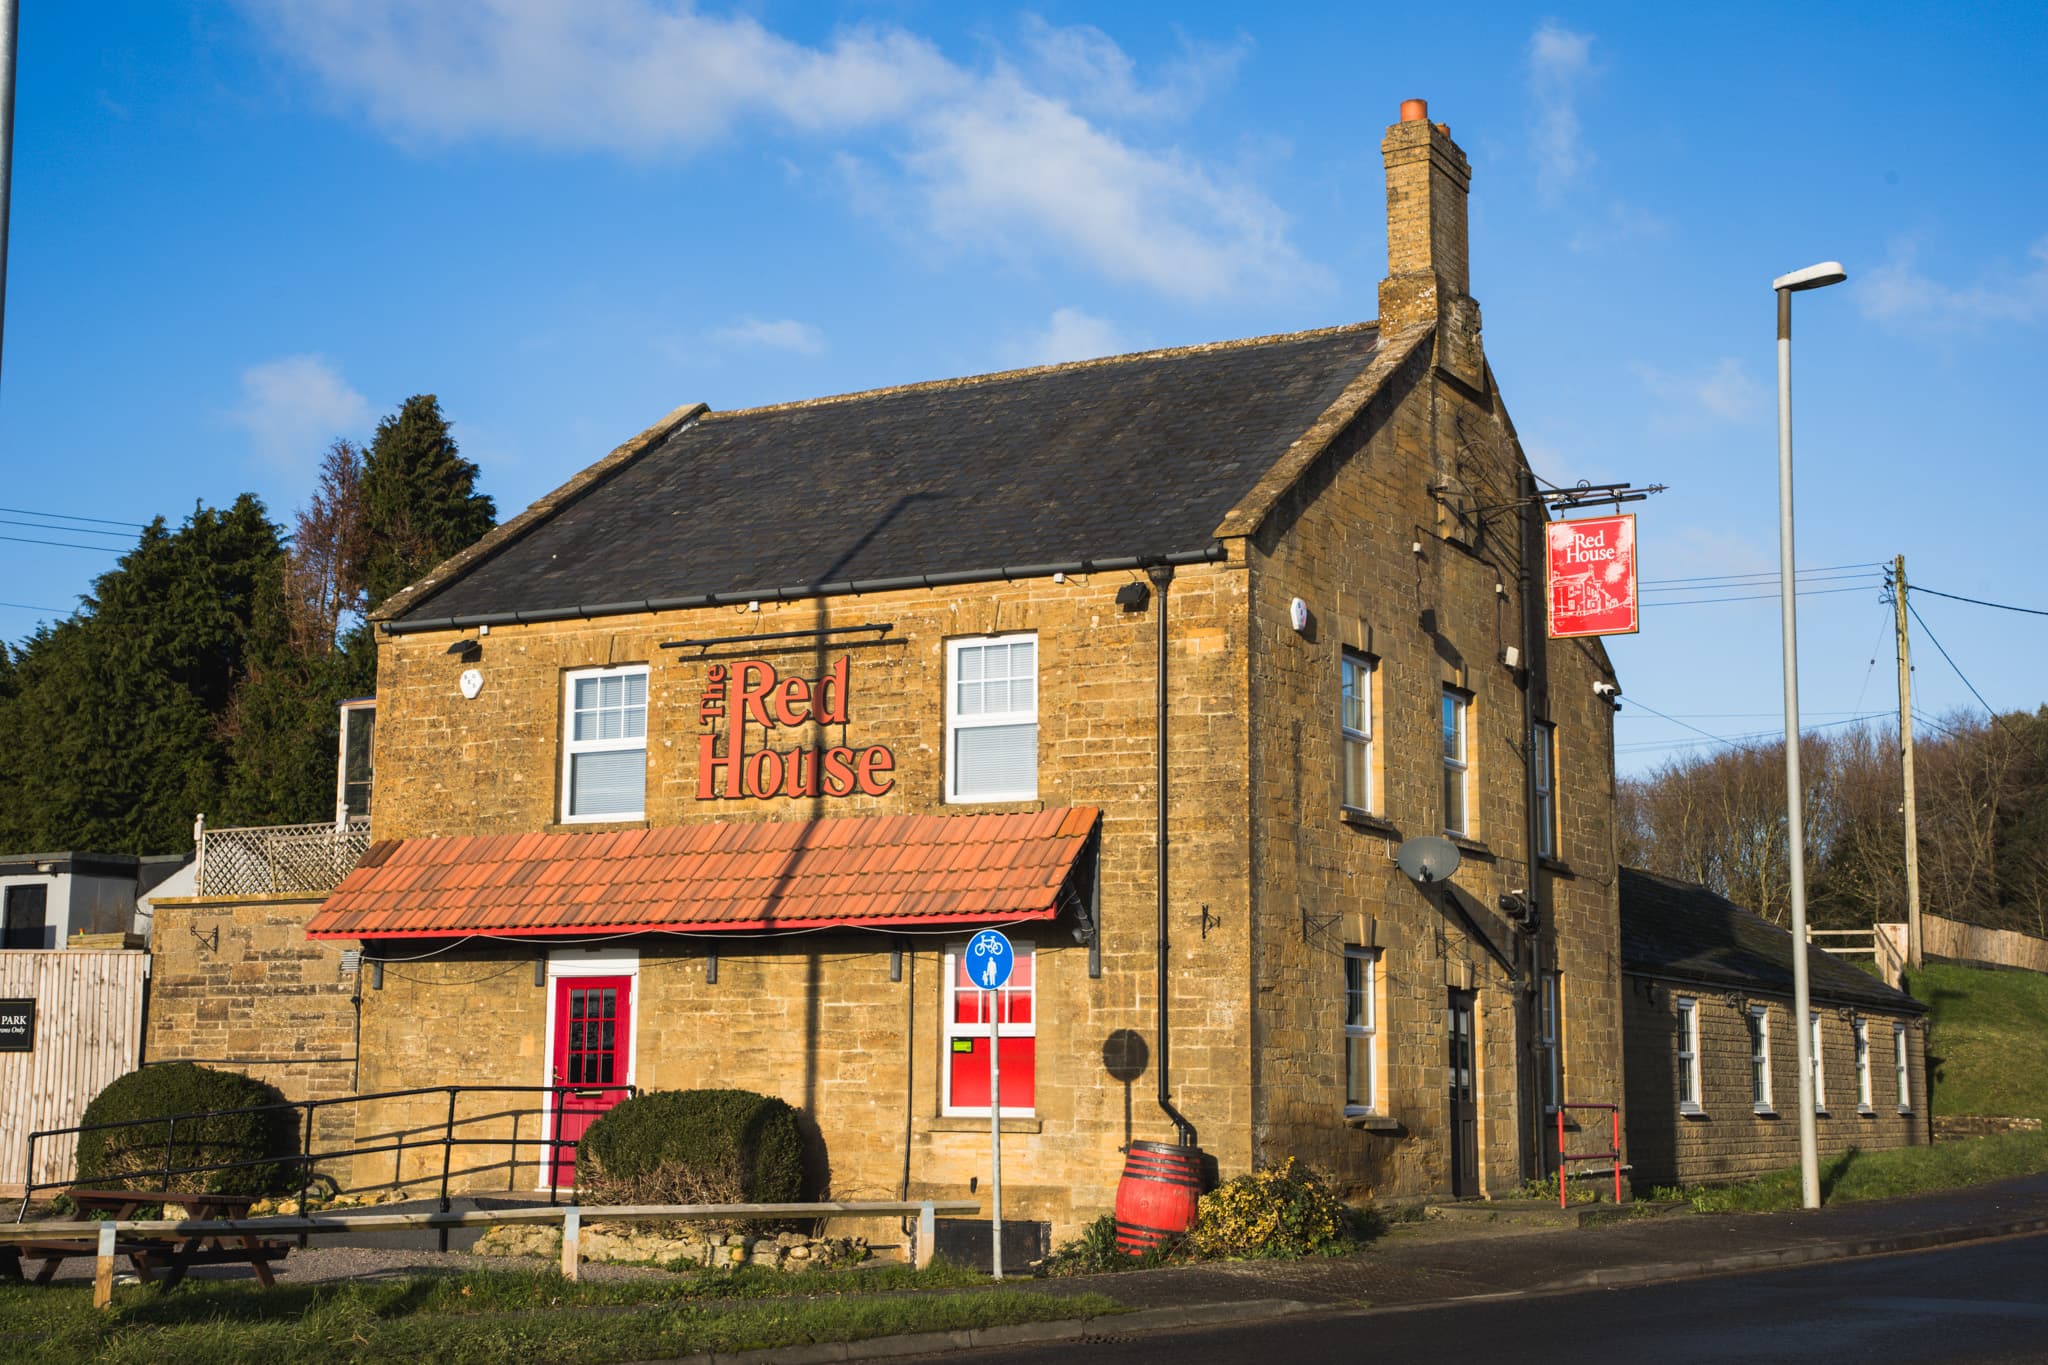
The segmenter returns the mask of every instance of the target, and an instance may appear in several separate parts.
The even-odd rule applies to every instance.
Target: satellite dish
[[[1405,841],[1396,852],[1396,861],[1401,870],[1412,879],[1425,885],[1446,880],[1459,868],[1461,856],[1457,846],[1447,839],[1436,836],[1418,836]]]

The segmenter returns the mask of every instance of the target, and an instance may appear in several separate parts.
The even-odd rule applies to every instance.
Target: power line
[[[1776,600],[1781,596],[1778,592],[1761,594],[1688,599],[1672,601],[1644,602],[1643,607],[1661,607],[1726,603],[1759,600]],[[1858,587],[1825,589],[1795,590],[1795,597],[1801,597],[1872,591],[1875,585],[1863,585]]]
[[[2004,720],[1963,673],[1912,603],[1910,598],[1913,590],[1909,587],[1907,595],[1907,608],[1956,675],[1992,718],[2011,732]]]
[[[0,541],[4,541],[97,551],[103,553],[123,553],[123,547],[117,546],[83,544],[4,535],[0,535]]]
[[[10,507],[0,507],[0,512],[58,520],[87,522],[128,527],[145,530],[148,524],[117,520]]]
[[[81,534],[95,534],[130,541],[136,538],[131,532],[121,531],[104,531],[82,526],[64,526],[41,521],[18,520],[10,518],[0,518],[0,525],[20,526],[34,529]]]
[[[11,602],[0,601],[0,608],[12,608],[29,611],[58,613],[67,616],[74,613],[76,609],[68,609]]]
[[[1656,584],[1683,584],[1704,583],[1725,580],[1760,580],[1775,581],[1781,576],[1777,570],[1750,573],[1643,580],[1644,587]],[[1818,574],[1835,573],[1853,570],[1869,570],[1883,568],[1877,561],[1868,563],[1807,567],[1795,569],[1795,578]]]
[[[1908,594],[1922,593],[1966,603],[2019,613],[2043,616],[2048,616],[2048,610],[2029,608],[1994,602],[1937,591],[1917,584],[1913,584],[1908,586]]]

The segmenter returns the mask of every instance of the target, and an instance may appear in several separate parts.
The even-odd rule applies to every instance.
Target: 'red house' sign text
[[[1631,513],[1606,517],[1556,522],[1547,525],[1549,638],[1568,638],[1637,632],[1639,625],[1636,557],[1635,518]]]
[[[893,751],[880,745],[856,749],[846,745],[745,749],[749,724],[761,726],[766,741],[778,730],[809,725],[846,725],[849,718],[850,656],[841,656],[822,677],[814,679],[782,675],[769,661],[757,660],[710,664],[700,705],[700,723],[710,726],[727,719],[725,753],[717,753],[718,735],[700,735],[698,800],[719,800],[884,795],[893,788]]]

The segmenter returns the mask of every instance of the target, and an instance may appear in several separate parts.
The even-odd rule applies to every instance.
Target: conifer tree
[[[490,496],[474,490],[478,467],[462,457],[433,394],[408,397],[399,412],[380,421],[364,461],[360,488],[369,543],[363,567],[368,606],[372,608],[448,557],[472,544],[495,525],[495,505]]]

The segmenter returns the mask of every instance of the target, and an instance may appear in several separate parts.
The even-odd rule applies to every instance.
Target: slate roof
[[[725,822],[610,832],[431,837],[377,842],[309,920],[310,938],[457,938],[480,934],[541,935],[602,931],[749,931],[851,926],[968,924],[1054,918],[1063,887],[1100,820],[1096,808],[1077,807],[1019,814],[836,817],[802,820]]]
[[[1622,971],[1786,997],[1793,994],[1792,935],[1699,885],[1625,867],[1620,872]],[[1814,1003],[1861,1005],[1896,1013],[1925,1013],[1923,1004],[1815,948],[1809,950],[1809,991]]]
[[[1360,325],[912,386],[731,413],[706,412],[602,476],[496,548],[397,606],[397,624],[847,582],[1199,551],[1210,546],[1226,514],[1369,366],[1380,344],[1375,324]]]

